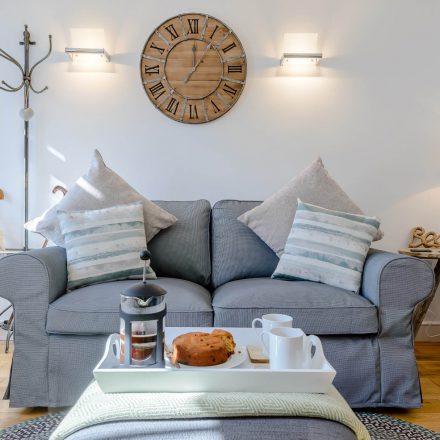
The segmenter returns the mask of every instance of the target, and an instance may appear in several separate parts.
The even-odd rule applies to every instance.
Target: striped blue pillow
[[[90,284],[134,278],[141,278],[143,270],[143,262],[139,257],[139,251],[146,247],[146,238],[144,224],[143,206],[141,202],[95,210],[65,212],[67,211],[58,211],[57,213],[66,248],[68,276],[68,289],[72,290]],[[148,265],[147,270],[147,278],[157,278],[154,272]]]
[[[298,206],[290,233],[288,237],[284,252],[271,278],[291,280],[306,280],[319,282],[355,292],[359,291],[364,263],[371,244],[381,224],[377,218],[325,209],[317,206],[305,203],[298,199]]]

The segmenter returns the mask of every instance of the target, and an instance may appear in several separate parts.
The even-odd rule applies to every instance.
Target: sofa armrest
[[[395,310],[412,309],[420,302],[427,298],[432,291],[434,284],[434,272],[430,265],[424,261],[412,257],[376,250],[372,250],[367,257],[364,267],[361,291],[361,295],[369,300],[378,307],[380,314],[383,309]]]
[[[419,378],[414,349],[413,322],[413,313],[416,305],[428,297],[434,287],[434,274],[430,265],[423,261],[415,258],[374,250],[369,254],[365,263],[362,283],[361,294],[375,305],[378,309],[379,331],[376,340],[378,348],[381,377],[378,385],[381,395],[381,403],[376,406],[384,405],[400,407],[420,407],[421,403]]]
[[[46,321],[49,304],[66,292],[67,279],[66,258],[65,249],[58,247],[51,247],[43,249],[35,250],[5,257],[0,260],[0,296],[10,301],[14,307],[14,354],[10,384],[10,406],[49,406],[48,360],[49,352],[49,336],[46,331]]]
[[[47,305],[55,300],[66,292],[67,280],[66,255],[65,249],[61,247],[48,247],[43,249],[39,249],[8,256],[0,260],[0,296],[8,300],[14,304],[23,300],[29,300],[34,301],[39,299]],[[29,294],[33,298],[27,298]]]

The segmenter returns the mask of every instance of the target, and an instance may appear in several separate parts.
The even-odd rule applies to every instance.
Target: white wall
[[[440,63],[438,53],[440,37],[440,2],[436,0],[275,0],[268,1],[241,0],[132,1],[0,0],[0,46],[21,59],[20,39],[23,25],[27,23],[37,44],[32,50],[34,59],[46,50],[48,33],[53,33],[55,54],[35,73],[35,85],[49,85],[49,92],[30,98],[36,115],[31,124],[31,213],[34,217],[56,200],[50,190],[57,182],[69,186],[87,168],[93,147],[100,148],[109,165],[141,192],[153,199],[186,199],[207,198],[213,202],[222,198],[263,199],[321,154],[331,173],[368,214],[381,216],[386,236],[377,247],[394,251],[406,245],[410,228],[418,224],[440,231]],[[144,93],[139,76],[139,58],[144,43],[155,26],[175,14],[192,11],[209,13],[229,24],[242,41],[248,60],[248,78],[244,93],[232,111],[215,122],[194,126],[173,122],[154,109]],[[22,123],[17,114],[22,104],[21,96],[0,92],[0,186],[6,192],[6,200],[0,202],[0,228],[4,230],[8,247],[21,246],[22,192]],[[299,78],[277,76],[284,32],[319,32],[324,57],[320,77]],[[70,28],[104,28],[113,60],[114,73],[72,73],[64,48],[70,45]],[[18,72],[0,59],[0,78],[15,83]],[[433,320],[440,324],[440,298],[436,299]]]

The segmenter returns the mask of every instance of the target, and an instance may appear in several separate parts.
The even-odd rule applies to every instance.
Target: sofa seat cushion
[[[214,325],[228,327],[250,327],[253,319],[267,313],[280,313],[289,315],[293,317],[293,326],[301,328],[308,334],[326,335],[337,334],[362,334],[377,333],[378,327],[377,308],[363,297],[339,288],[309,281],[289,281],[266,278],[249,278],[251,279],[238,280],[227,283],[215,290],[213,298],[214,318]]]
[[[108,334],[119,332],[119,315],[120,295],[121,291],[133,284],[133,280],[129,281],[121,281],[92,285],[65,294],[49,305],[46,328],[48,333],[89,335]],[[213,317],[210,292],[203,287],[190,281],[171,278],[161,278],[147,282],[157,284],[167,290],[166,301],[167,305],[166,326],[212,326]]]

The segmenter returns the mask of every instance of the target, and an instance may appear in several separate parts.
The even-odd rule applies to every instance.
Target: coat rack
[[[24,67],[15,59],[0,47],[0,56],[18,67],[21,73],[21,82],[18,86],[14,87],[2,80],[0,90],[8,92],[17,92],[24,89],[24,106],[19,113],[24,120],[24,181],[25,203],[25,210],[24,215],[26,224],[29,219],[28,213],[29,207],[28,175],[29,155],[29,121],[35,113],[29,105],[29,94],[30,90],[37,94],[42,93],[48,89],[47,86],[40,90],[35,89],[32,82],[32,76],[35,68],[49,57],[52,51],[52,36],[48,35],[49,41],[49,49],[46,55],[37,62],[31,68],[29,61],[30,46],[37,44],[31,39],[27,24],[24,27],[23,40],[19,44],[24,46]],[[28,250],[28,232],[25,228],[25,235],[24,250]]]

